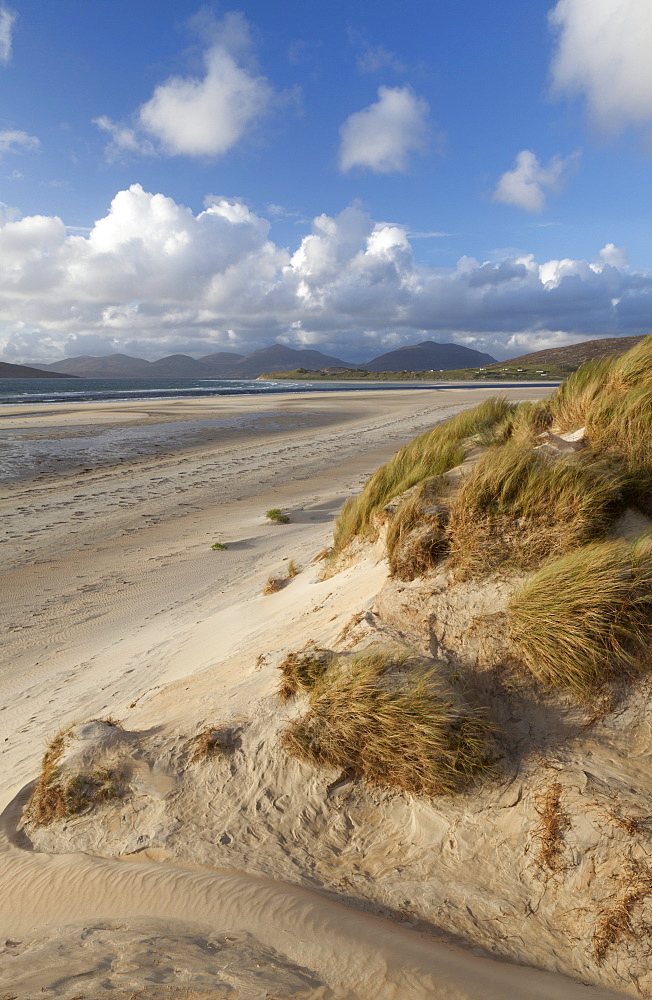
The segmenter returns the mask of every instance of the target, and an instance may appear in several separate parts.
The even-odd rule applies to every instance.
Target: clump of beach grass
[[[232,750],[235,744],[235,737],[232,728],[221,726],[209,726],[197,735],[192,742],[192,752],[189,759],[191,763],[199,762],[208,760]]]
[[[56,734],[49,744],[43,757],[40,776],[27,806],[26,815],[35,827],[47,826],[56,821],[74,816],[90,806],[119,797],[124,776],[120,771],[107,767],[95,769],[87,773],[66,777],[61,775],[60,762],[73,726]],[[114,726],[120,725],[112,720],[91,720],[107,722]]]
[[[212,550],[225,550],[228,548],[227,544],[217,541],[211,547]]]
[[[314,765],[342,770],[350,777],[413,794],[429,796],[457,791],[472,779],[490,768],[487,751],[488,726],[469,709],[465,707],[434,671],[412,661],[406,653],[372,647],[350,658],[335,657],[308,691],[309,709],[305,715],[291,722],[282,735],[282,744],[291,755]]]
[[[551,685],[570,689],[586,699],[606,682],[621,674],[632,675],[650,665],[649,639],[652,622],[652,534],[647,533],[631,544],[618,540],[591,544],[547,564],[534,575],[513,595],[508,608],[509,638],[520,659],[536,678]]]
[[[629,491],[632,502],[648,512],[652,513],[652,436],[649,431],[652,424],[652,336],[648,336],[625,354],[584,365],[569,377],[551,398],[548,405],[554,424],[561,430],[574,430],[584,426],[593,449],[620,462],[629,479]]]
[[[279,592],[288,582],[299,574],[300,568],[294,560],[290,559],[286,568],[284,576],[276,575],[270,575],[263,589],[263,594],[266,596]]]
[[[428,571],[445,555],[448,549],[448,539],[445,529],[448,519],[448,507],[437,503],[443,491],[442,477],[430,477],[412,489],[396,509],[389,522],[385,542],[391,576],[404,580],[410,580]]]
[[[625,507],[625,477],[617,468],[590,456],[576,455],[551,459],[534,451],[526,445],[509,442],[501,448],[486,452],[463,483],[451,505],[449,531],[451,563],[460,579],[481,575],[507,563],[520,569],[533,569],[549,556],[567,552],[604,535],[616,517]]]
[[[511,562],[520,568],[535,568],[545,554],[561,553],[600,537],[617,511],[628,503],[652,514],[652,335],[623,355],[592,360],[570,375],[548,400],[514,405],[501,398],[489,399],[414,439],[371,476],[361,493],[347,501],[336,523],[331,560],[356,536],[372,536],[377,524],[375,516],[389,501],[416,487],[434,494],[436,481],[461,462],[472,443],[488,449],[471,475],[463,482],[450,529],[451,550],[458,574],[481,573],[502,562]],[[547,430],[562,433],[584,429],[588,444],[582,455],[560,456],[543,465],[543,456],[532,456],[539,435]],[[421,520],[419,494],[406,497],[393,516],[388,532],[389,554]],[[428,545],[436,539],[424,531],[426,566],[442,556],[437,546],[427,555]],[[549,525],[543,513],[550,497]],[[562,529],[553,531],[553,519]]]
[[[325,673],[335,658],[335,654],[328,650],[315,647],[306,650],[289,653],[280,664],[281,680],[278,690],[280,700],[286,701],[300,692],[307,692],[313,690],[317,682]]]
[[[545,431],[549,429],[552,422],[552,418],[547,401],[522,402],[499,423],[490,432],[481,442],[489,446],[500,446],[509,441],[519,444],[534,444],[536,438]]]
[[[473,409],[465,411],[419,436],[397,452],[395,456],[370,477],[361,493],[347,501],[336,523],[334,534],[333,556],[337,555],[357,535],[368,535],[372,530],[372,517],[394,497],[398,496],[413,486],[426,480],[431,480],[460,464],[465,456],[464,442],[486,432],[503,421],[513,410],[515,406],[501,397],[487,399]]]
[[[290,519],[280,508],[272,508],[265,513],[265,517],[272,522],[283,524],[289,523]]]
[[[278,576],[270,575],[265,584],[262,592],[264,596],[268,596],[278,592],[284,587],[286,580]]]

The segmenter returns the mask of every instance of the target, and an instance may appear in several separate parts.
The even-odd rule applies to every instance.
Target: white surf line
[[[41,854],[26,849],[16,828],[24,804],[34,783],[29,784],[0,815],[0,937],[12,938],[37,935],[48,928],[87,921],[136,918],[169,919],[203,926],[214,933],[246,933],[322,978],[333,989],[356,993],[365,1000],[501,1000],[512,997],[527,1000],[615,1000],[620,994],[579,984],[563,976],[486,959],[372,915],[349,908],[312,891],[261,877],[225,870],[199,871],[154,863],[104,859],[80,853],[57,855]]]

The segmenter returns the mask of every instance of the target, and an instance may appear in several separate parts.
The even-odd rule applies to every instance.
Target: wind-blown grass
[[[457,579],[486,574],[504,564],[522,570],[535,570],[549,557],[559,556],[604,537],[617,515],[629,505],[652,515],[652,335],[622,355],[589,362],[570,375],[549,400],[512,405],[503,399],[490,399],[412,440],[370,478],[361,493],[347,502],[335,526],[333,558],[356,536],[371,536],[379,523],[376,516],[392,498],[402,498],[388,518],[386,544],[391,574],[407,581],[426,572],[446,557]],[[536,452],[539,437],[546,429],[560,434],[585,428],[585,447],[579,453]],[[485,453],[457,488],[442,476],[462,461],[471,443],[485,446]],[[449,508],[449,518],[427,508],[443,504]]]
[[[437,503],[443,489],[442,477],[432,477],[417,485],[399,505],[389,521],[385,543],[391,575],[408,581],[430,569],[448,550],[448,542],[444,528],[448,518],[446,506]]]
[[[648,336],[626,354],[585,365],[568,378],[551,399],[549,405],[552,421],[563,431],[584,427],[593,450],[619,461],[629,478],[628,490],[632,501],[648,512],[652,512],[652,395],[652,336]]]
[[[486,452],[463,483],[451,505],[449,530],[451,562],[461,578],[484,573],[506,562],[522,569],[536,568],[547,556],[564,553],[602,536],[625,505],[623,476],[616,470],[590,456],[575,455],[552,460],[527,446],[509,442],[503,447]]]
[[[309,709],[306,715],[291,722],[282,735],[283,746],[292,755],[311,764],[343,770],[348,776],[379,785],[397,788],[416,795],[432,795],[453,792],[489,768],[486,745],[488,728],[447,689],[435,672],[409,662],[405,654],[371,648],[347,660],[339,658],[331,663],[309,691]]]
[[[122,773],[111,768],[96,768],[91,772],[63,777],[60,770],[60,761],[66,747],[66,742],[73,728],[69,728],[59,732],[50,742],[43,757],[40,775],[26,809],[27,816],[34,826],[47,826],[55,821],[78,814],[89,806],[110,800],[120,796],[123,778]],[[91,720],[106,722],[114,727],[120,725],[113,720]]]
[[[335,526],[333,555],[337,554],[357,535],[370,533],[373,515],[384,507],[389,500],[403,493],[411,487],[426,480],[431,480],[458,465],[464,460],[465,450],[462,443],[473,436],[481,434],[503,421],[514,409],[514,405],[500,397],[486,400],[473,409],[462,412],[450,420],[419,436],[401,449],[367,481],[362,492],[345,504]]]
[[[618,540],[591,544],[548,564],[526,582],[510,601],[508,615],[510,640],[526,666],[537,679],[553,685],[568,688],[585,697],[605,682],[622,673],[632,674],[648,666],[650,661],[649,643],[652,624],[652,535],[647,533],[631,544]]]
[[[278,692],[279,696],[284,702],[298,693],[311,691],[327,670],[335,658],[335,654],[328,650],[313,647],[307,650],[288,654],[279,666],[282,677]]]

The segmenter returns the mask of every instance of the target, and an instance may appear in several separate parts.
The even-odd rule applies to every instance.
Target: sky
[[[202,356],[223,349],[245,354],[273,343],[315,348],[349,361],[364,361],[393,348],[428,340],[460,343],[503,358],[590,339],[650,332],[652,308],[652,57],[651,0],[467,0],[462,5],[438,0],[328,0],[246,0],[237,6],[176,0],[0,0],[0,359],[14,363],[49,362],[72,356],[123,353],[153,359],[174,353]]]

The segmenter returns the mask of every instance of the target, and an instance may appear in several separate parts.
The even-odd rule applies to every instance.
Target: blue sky
[[[364,360],[389,348],[428,339],[463,343],[502,356],[598,337],[648,332],[652,297],[652,256],[648,237],[652,143],[652,7],[649,0],[470,1],[456,5],[433,0],[363,3],[251,0],[236,7],[171,0],[15,1],[0,6],[0,358],[16,362],[119,351],[151,358],[179,351],[197,356],[217,350],[249,351],[275,342],[319,348],[350,360]]]

